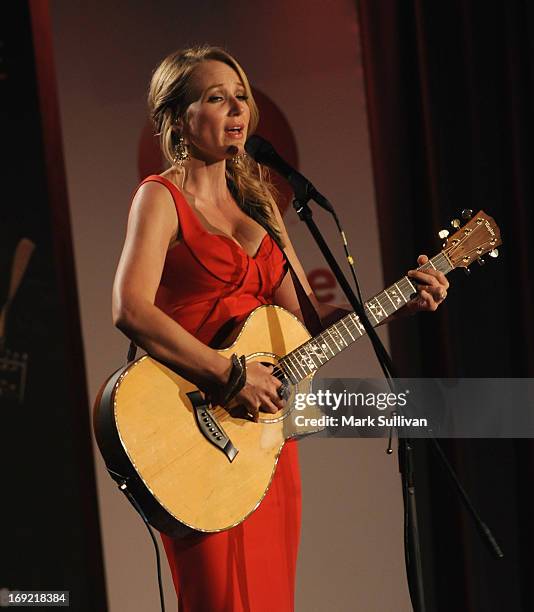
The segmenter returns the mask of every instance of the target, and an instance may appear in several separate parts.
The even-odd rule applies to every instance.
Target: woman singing
[[[258,164],[244,154],[244,142],[257,126],[258,113],[246,75],[236,60],[221,48],[205,46],[173,53],[163,60],[153,74],[149,94],[150,111],[169,169],[159,175],[148,176],[140,185],[132,202],[125,244],[116,275],[113,296],[114,324],[157,360],[165,362],[224,405],[235,399],[256,420],[260,411],[275,413],[284,406],[278,394],[279,380],[272,375],[272,367],[256,362],[247,363],[245,377],[240,363],[225,358],[213,348],[255,308],[265,304],[278,304],[301,318],[298,300],[286,261],[287,257],[321,318],[339,317],[346,311],[317,302],[291,244],[268,183]],[[181,612],[237,612],[243,610],[288,612],[293,610],[295,574],[300,526],[300,482],[296,442],[288,442],[283,448],[271,486],[257,510],[238,526],[214,534],[197,534],[178,540],[162,535],[180,605]],[[428,272],[414,277],[425,286],[410,306],[411,310],[434,310],[445,295],[448,284],[443,274]]]

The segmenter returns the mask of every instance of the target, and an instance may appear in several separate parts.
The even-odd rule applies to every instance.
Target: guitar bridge
[[[192,404],[197,424],[201,432],[208,441],[224,453],[231,463],[239,452],[230,439],[221,427],[216,419],[209,411],[209,407],[206,400],[199,391],[188,392],[187,395]]]

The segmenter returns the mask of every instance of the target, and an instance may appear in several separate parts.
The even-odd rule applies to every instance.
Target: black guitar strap
[[[137,352],[137,345],[132,341],[131,340],[129,347],[127,355],[127,363],[129,363],[135,360]]]
[[[284,250],[285,256],[292,279],[301,311],[306,327],[312,336],[318,335],[323,329],[319,316],[317,312],[299,279]]]

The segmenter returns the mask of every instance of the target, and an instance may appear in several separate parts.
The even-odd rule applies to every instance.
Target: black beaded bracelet
[[[236,353],[231,355],[232,366],[228,380],[221,393],[220,405],[225,406],[238,394],[245,385],[246,381],[246,359],[244,355],[238,358]]]

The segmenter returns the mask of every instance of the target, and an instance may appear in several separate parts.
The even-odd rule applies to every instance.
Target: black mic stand
[[[417,516],[415,478],[412,441],[400,434],[398,440],[398,458],[402,484],[405,524],[405,557],[409,590],[414,612],[425,612],[426,608],[424,594],[420,543]],[[313,219],[313,215],[308,203],[313,197],[305,185],[294,185],[295,195],[293,205],[299,217],[307,226],[368,335],[372,343],[380,364],[392,391],[394,391],[395,370],[392,361],[367,317],[362,303],[358,300]],[[497,558],[502,558],[503,554],[488,528],[481,520],[460,483],[453,469],[435,438],[431,438],[442,464],[458,490],[463,501],[488,545]]]

